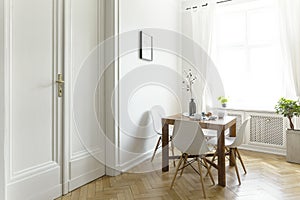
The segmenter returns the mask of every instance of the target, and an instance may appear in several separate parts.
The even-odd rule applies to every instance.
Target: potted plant
[[[279,114],[283,115],[283,116],[288,118],[291,130],[294,130],[294,125],[292,119],[295,115],[295,117],[299,117],[300,115],[300,105],[298,101],[297,101],[286,99],[282,97],[283,98],[280,98],[275,107],[276,113]]]
[[[223,96],[219,96],[217,99],[221,104],[223,108],[226,108],[228,100],[227,98]],[[218,112],[218,118],[222,118],[220,119],[224,118],[225,114],[226,116],[226,111],[222,109],[219,109]]]
[[[295,117],[299,117],[300,115],[300,103],[297,101],[286,99],[282,97],[283,98],[280,98],[275,107],[276,113],[288,118],[289,122],[289,125],[290,129],[287,129],[286,133],[287,133],[286,143],[287,149],[287,161],[296,163],[300,163],[300,156],[298,153],[300,150],[300,144],[299,146],[300,138],[300,130],[295,130],[295,128],[292,120],[294,116]]]
[[[226,97],[222,96],[221,96],[217,98],[219,99],[218,100],[221,104],[223,108],[226,108],[228,100]]]

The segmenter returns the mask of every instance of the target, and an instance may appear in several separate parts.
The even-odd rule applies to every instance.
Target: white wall
[[[119,138],[121,151],[119,161],[123,170],[126,170],[151,155],[158,137],[153,130],[150,116],[148,112],[151,107],[157,104],[161,105],[166,109],[167,115],[178,113],[180,109],[180,90],[172,91],[169,86],[177,86],[181,88],[181,84],[175,74],[178,72],[180,67],[177,56],[165,51],[154,49],[152,62],[150,62],[139,59],[139,31],[144,29],[144,32],[153,36],[154,47],[159,46],[158,42],[161,42],[162,37],[156,29],[162,29],[176,32],[180,32],[180,1],[168,0],[121,0],[119,7],[119,15],[120,49],[126,48],[126,44],[132,46],[131,52],[126,53],[126,55],[122,55],[119,61],[120,103],[120,134]],[[122,40],[123,34],[134,35],[129,42]],[[170,42],[180,47],[179,41],[175,40]],[[171,85],[162,85],[161,85],[163,80]],[[169,71],[171,73],[161,74]],[[153,82],[149,83],[152,79],[153,78]],[[153,77],[153,69],[155,71]]]

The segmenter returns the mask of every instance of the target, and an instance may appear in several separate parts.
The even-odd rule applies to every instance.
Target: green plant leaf
[[[288,117],[288,118],[290,122],[290,126],[292,130],[294,126],[292,121],[291,119],[295,116],[300,116],[300,105],[298,101],[291,100],[281,97],[275,106],[276,113],[279,114],[283,115],[284,117]]]

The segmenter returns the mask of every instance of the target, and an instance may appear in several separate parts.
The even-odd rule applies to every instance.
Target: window
[[[233,5],[226,5],[218,7],[216,19],[215,36],[216,51],[214,55],[216,64],[222,78],[226,95],[230,100],[230,107],[241,109],[268,110],[274,110],[274,106],[279,98],[286,95],[287,82],[285,79],[285,72],[282,57],[279,32],[279,23],[277,10],[275,5],[275,1],[269,0],[260,0],[256,1],[249,1],[246,3],[240,3]]]

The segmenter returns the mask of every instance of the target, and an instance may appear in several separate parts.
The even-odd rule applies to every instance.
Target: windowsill
[[[224,107],[219,107],[216,109],[225,110],[240,111],[249,112],[253,112],[268,113],[272,113],[272,114],[276,113],[275,110],[262,109],[250,108],[240,108],[230,107],[222,108]]]

